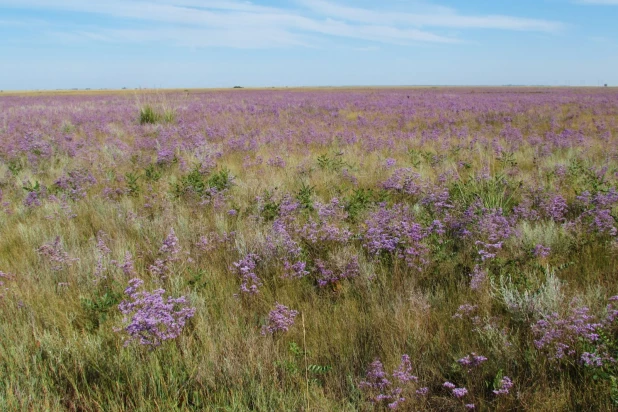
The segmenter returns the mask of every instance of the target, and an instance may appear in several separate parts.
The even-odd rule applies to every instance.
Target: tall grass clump
[[[176,118],[176,113],[170,109],[166,109],[162,111],[158,111],[150,105],[145,105],[140,108],[139,113],[139,123],[142,125],[146,124],[169,123],[173,123]]]

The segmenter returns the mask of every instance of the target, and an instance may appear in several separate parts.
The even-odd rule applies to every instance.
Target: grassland
[[[534,411],[613,410],[618,407],[618,265],[618,94],[614,89],[470,88],[365,89],[184,91],[0,95],[0,410],[177,411],[194,410],[247,411],[463,410]]]

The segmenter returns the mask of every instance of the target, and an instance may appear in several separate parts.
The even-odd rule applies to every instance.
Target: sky
[[[22,90],[87,88],[157,88],[388,85],[542,85],[598,86],[602,84],[618,85],[618,0],[426,0],[257,0],[253,1],[221,0],[0,0],[0,90]]]

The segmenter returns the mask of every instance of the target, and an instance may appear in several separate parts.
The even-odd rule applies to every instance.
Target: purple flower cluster
[[[479,290],[483,285],[487,279],[487,272],[482,269],[480,265],[475,265],[474,269],[470,275],[471,279],[470,284],[470,288],[473,290]]]
[[[400,169],[396,169],[388,179],[382,183],[382,188],[411,196],[420,196],[423,190],[424,184],[419,174],[414,172],[409,168],[404,168]]]
[[[165,290],[157,289],[151,292],[139,291],[144,282],[140,279],[134,278],[129,281],[129,285],[124,292],[129,298],[121,302],[118,307],[121,313],[125,316],[124,321],[127,325],[122,329],[128,334],[128,338],[125,342],[125,347],[135,340],[142,345],[154,347],[161,345],[164,341],[177,338],[185,327],[187,320],[194,316],[196,310],[190,307],[185,297],[174,298],[170,297],[164,298]]]
[[[533,252],[534,256],[539,257],[548,257],[551,251],[551,248],[543,246],[544,245],[538,244],[534,247]]]
[[[39,255],[47,260],[51,265],[51,269],[54,271],[58,271],[64,268],[69,266],[80,259],[75,258],[71,258],[66,251],[65,251],[61,241],[60,236],[56,236],[53,242],[48,243],[41,246],[37,251]]]
[[[97,183],[97,181],[91,173],[83,170],[73,170],[62,176],[54,183],[55,187],[64,193],[70,200],[78,200],[86,197],[87,189],[91,186]]]
[[[564,222],[566,214],[568,210],[568,206],[566,200],[563,196],[559,195],[555,195],[548,198],[541,204],[541,208],[545,215],[550,218],[557,222]]]
[[[215,232],[211,232],[205,235],[201,236],[196,244],[196,246],[200,251],[205,252],[210,252],[222,245],[232,245],[235,238],[236,233],[232,231],[233,232],[225,232],[219,233]]]
[[[165,279],[167,276],[171,268],[171,264],[179,259],[179,255],[181,250],[173,228],[171,229],[159,250],[158,257],[153,264],[149,268],[149,272],[161,279]]]
[[[404,354],[401,359],[400,365],[395,369],[391,375],[384,371],[384,367],[380,360],[376,360],[372,362],[367,373],[365,380],[360,382],[360,388],[367,393],[372,403],[385,405],[390,409],[396,409],[407,399],[403,396],[405,390],[409,389],[410,383],[418,381],[418,378],[412,374],[412,366],[409,356]],[[425,396],[428,392],[428,388],[425,387],[417,389],[414,393],[418,396]]]
[[[464,387],[458,387],[454,384],[450,382],[446,381],[448,382],[444,382],[442,386],[447,389],[451,391],[452,396],[453,396],[458,399],[462,398],[468,394],[468,390]]]
[[[511,222],[503,215],[502,209],[495,209],[491,210],[482,208],[481,213],[475,224],[474,234],[477,238],[475,244],[478,248],[478,253],[482,261],[495,258],[499,250],[501,250],[504,242],[513,235],[515,234],[515,230],[512,226]]]
[[[262,329],[262,335],[271,334],[271,335],[280,332],[287,332],[291,326],[293,326],[295,317],[300,313],[296,310],[292,310],[286,306],[277,302],[274,309],[269,312],[268,321],[267,325],[264,325]]]
[[[24,205],[29,208],[32,208],[41,206],[41,192],[37,191],[29,191],[24,200]]]
[[[283,158],[279,156],[275,156],[275,157],[268,159],[267,162],[268,165],[277,168],[285,168],[286,166],[286,162]]]
[[[423,242],[427,235],[422,226],[414,221],[412,213],[407,206],[396,205],[391,208],[382,205],[379,209],[371,214],[365,223],[367,228],[363,236],[365,247],[370,254],[377,257],[383,254],[390,254],[397,258],[403,258],[408,265],[419,270],[427,261],[429,249]]]
[[[579,221],[583,222],[590,232],[599,234],[605,236],[616,237],[618,234],[618,218],[614,215],[612,210],[618,203],[618,189],[612,188],[605,193],[597,193],[593,195],[588,191],[582,193],[576,198],[586,210],[579,216]]]
[[[360,267],[358,261],[358,256],[352,256],[345,264],[339,267],[333,267],[326,262],[318,259],[315,264],[319,275],[317,279],[319,286],[323,287],[332,284],[336,284],[345,279],[353,278],[358,276],[360,272]]]
[[[508,376],[505,376],[500,380],[498,389],[494,390],[493,391],[494,394],[498,396],[505,395],[509,394],[510,391],[513,386],[513,382],[512,381]]]
[[[240,289],[240,294],[251,295],[255,295],[259,293],[259,289],[262,285],[262,282],[255,272],[259,258],[256,254],[248,254],[239,261],[232,263],[241,280]]]
[[[558,361],[563,360],[579,361],[588,366],[601,366],[606,362],[615,363],[614,359],[610,354],[606,345],[600,338],[604,331],[613,326],[614,321],[618,316],[618,312],[613,305],[613,300],[610,300],[605,318],[600,318],[590,313],[590,308],[583,306],[578,306],[576,301],[572,302],[570,312],[565,317],[555,312],[547,315],[532,326],[532,330],[536,337],[534,343],[537,348],[547,354],[550,360]],[[596,352],[585,351],[583,347],[594,347]]]
[[[137,273],[135,269],[135,264],[132,255],[130,251],[126,251],[123,262],[121,263],[114,261],[112,262],[121,270],[125,277],[129,278],[134,277]]]
[[[458,360],[457,362],[461,365],[465,367],[470,371],[475,368],[479,366],[487,360],[486,356],[478,355],[476,353],[472,352],[472,353]]]

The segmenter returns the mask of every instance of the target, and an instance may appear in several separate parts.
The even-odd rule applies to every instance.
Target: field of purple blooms
[[[618,406],[618,93],[615,89],[419,88],[397,89],[249,90],[2,95],[0,108],[0,411],[63,411],[219,411],[520,410],[538,411],[615,410]]]

